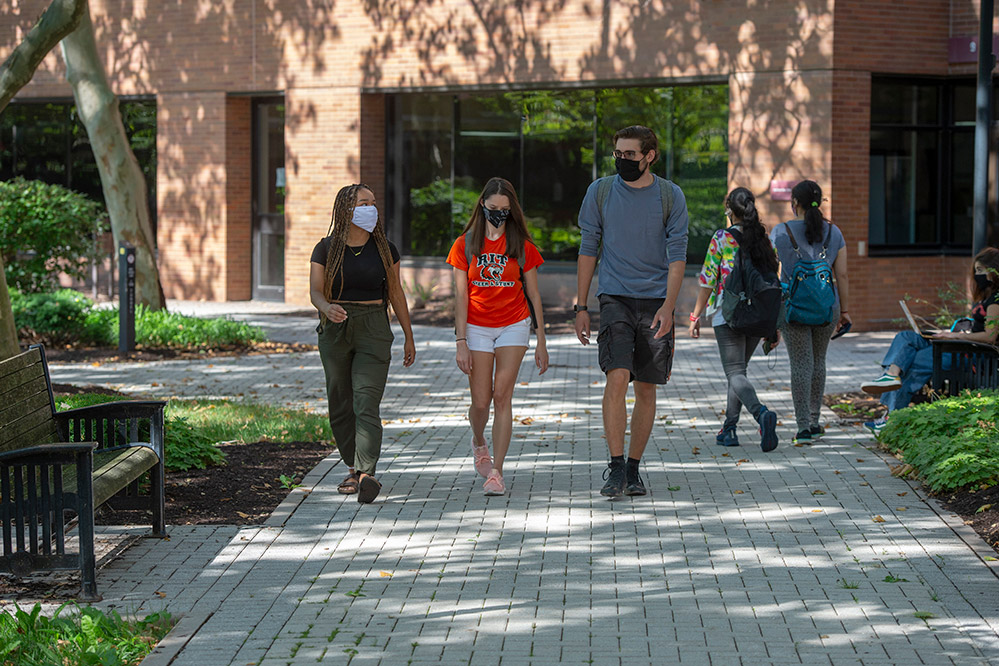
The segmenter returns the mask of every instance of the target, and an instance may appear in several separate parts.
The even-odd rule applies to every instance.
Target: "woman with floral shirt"
[[[739,446],[736,429],[741,409],[744,404],[760,425],[761,449],[766,452],[774,450],[778,443],[776,431],[777,415],[759,402],[755,389],[746,376],[747,365],[760,341],[760,337],[748,337],[731,329],[726,323],[722,311],[722,302],[725,296],[725,283],[732,270],[737,252],[744,250],[749,253],[748,258],[759,271],[776,272],[778,268],[777,258],[765,227],[761,223],[756,209],[754,196],[747,188],[737,188],[728,195],[725,204],[730,226],[714,233],[699,278],[700,287],[695,307],[690,316],[689,336],[697,339],[700,335],[700,321],[703,313],[710,315],[728,384],[728,396],[725,421],[716,438],[718,444],[724,446]],[[779,335],[772,341],[768,340],[763,348],[766,354],[779,340]]]

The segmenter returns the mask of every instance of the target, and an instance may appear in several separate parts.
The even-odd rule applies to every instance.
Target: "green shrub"
[[[15,289],[10,291],[14,320],[21,338],[57,345],[75,343],[85,346],[116,346],[118,339],[118,310],[114,308],[96,308],[90,299],[74,290],[64,289],[48,294],[24,294]],[[228,346],[244,346],[267,340],[263,330],[245,323],[224,318],[204,319],[163,311],[151,311],[140,305],[136,309],[136,344],[143,347],[193,349],[207,349]]]
[[[999,482],[999,391],[966,392],[962,395],[895,411],[879,437],[881,443],[907,463],[911,464],[928,487],[935,492],[943,492],[973,485],[991,485]]]
[[[41,615],[41,606],[36,604],[29,612],[17,607],[14,613],[0,613],[0,666],[50,666],[56,664],[116,666],[131,666],[139,663],[169,631],[173,622],[168,613],[154,613],[140,620],[125,620],[114,610],[105,613],[95,608],[65,604],[57,609],[51,618]],[[67,607],[76,611],[71,615],[63,618],[62,613]]]
[[[94,237],[108,230],[107,216],[102,204],[64,187],[18,178],[0,183],[0,253],[3,259],[8,285],[28,293],[52,290],[57,286],[57,275],[61,272],[78,279],[84,279],[87,266],[98,256]]]
[[[53,293],[33,293],[25,294],[13,288],[10,292],[13,317],[19,332],[19,336],[26,339],[40,339],[50,343],[59,345],[77,340],[89,344],[95,344],[94,340],[89,339],[93,333],[88,322],[88,317],[93,307],[93,301],[76,291],[68,289],[59,290]]]

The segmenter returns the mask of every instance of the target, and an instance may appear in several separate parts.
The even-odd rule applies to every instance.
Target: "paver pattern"
[[[764,403],[781,415],[781,445],[771,455],[760,452],[755,423],[744,413],[738,449],[714,445],[726,388],[713,337],[691,340],[680,331],[672,382],[659,393],[659,417],[642,466],[651,496],[610,501],[597,495],[607,457],[600,412],[602,381],[594,345],[584,348],[570,335],[549,339],[552,368],[539,378],[527,354],[514,397],[515,429],[506,475],[508,496],[486,498],[470,461],[466,381],[454,365],[452,331],[417,326],[418,360],[409,370],[401,366],[401,334],[384,402],[385,443],[380,471],[384,494],[366,507],[335,492],[343,471],[334,457],[321,463],[266,525],[251,527],[173,527],[169,543],[145,539],[99,573],[105,605],[138,613],[166,608],[184,619],[151,662],[195,665],[374,664],[999,664],[999,572],[986,545],[907,482],[891,477],[888,462],[860,427],[840,425],[829,411],[827,437],[810,447],[792,447],[793,414],[785,350],[753,360],[750,373]],[[227,396],[325,411],[322,371],[317,352],[203,361],[53,366],[54,381],[103,384],[155,396]],[[891,334],[860,334],[832,342],[827,391],[851,390],[875,371]],[[312,341],[314,319],[255,312],[245,317],[266,326],[277,340]]]

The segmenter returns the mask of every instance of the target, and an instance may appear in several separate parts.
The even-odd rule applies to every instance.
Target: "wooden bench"
[[[956,395],[966,389],[999,389],[999,348],[990,344],[968,341],[942,339],[931,341],[933,356],[933,371],[931,386],[935,392]],[[944,370],[943,363],[945,356],[950,358],[950,367]]]
[[[164,401],[136,401],[114,402],[57,413],[43,347],[34,345],[28,351],[0,362],[0,516],[3,546],[0,571],[24,575],[36,570],[81,569],[81,600],[88,601],[100,600],[96,586],[96,566],[94,546],[94,509],[118,493],[136,495],[152,513],[152,536],[165,537],[164,472]],[[66,552],[65,534],[75,513],[79,538],[79,552]]]

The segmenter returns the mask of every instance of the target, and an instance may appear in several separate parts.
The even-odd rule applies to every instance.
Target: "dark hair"
[[[508,180],[493,176],[485,185],[467,223],[462,232],[465,236],[466,248],[476,255],[481,252],[485,236],[486,219],[483,209],[486,199],[497,194],[505,196],[510,200],[510,214],[506,221],[505,235],[506,239],[505,255],[517,260],[524,256],[524,245],[527,240],[533,242],[526,225],[522,209],[513,186]]]
[[[327,234],[330,240],[325,267],[324,296],[331,301],[338,300],[342,294],[344,282],[342,278],[343,260],[347,235],[353,219],[353,213],[359,190],[367,190],[373,193],[373,189],[362,183],[358,183],[341,188],[336,196],[331,217],[331,222]],[[383,220],[380,215],[372,234],[386,273],[386,282],[389,292],[393,292],[397,286],[397,282],[389,278],[392,274],[393,259],[386,234]],[[332,285],[338,276],[340,280],[340,291],[336,294],[332,294]]]
[[[778,268],[778,261],[767,232],[759,217],[755,202],[755,197],[748,188],[740,187],[731,191],[725,199],[725,206],[730,210],[740,223],[743,239],[742,245],[748,252],[753,264],[758,270],[776,272]]]
[[[659,158],[658,141],[655,133],[647,127],[639,125],[634,125],[618,130],[613,137],[613,142],[615,146],[619,139],[636,139],[640,141],[641,145],[641,151],[643,155],[655,149],[656,155],[650,164],[654,164]]]
[[[809,180],[803,180],[792,188],[792,198],[798,205],[804,209],[802,216],[805,222],[806,234],[806,241],[811,244],[823,241],[823,225],[824,217],[820,209],[822,201],[822,191],[818,184]]]
[[[981,302],[999,293],[999,249],[988,247],[981,251],[973,258],[971,271],[973,277],[975,272],[974,267],[975,263],[979,263],[984,267],[989,278],[989,286],[980,290],[972,277],[973,289],[973,296],[976,302]]]

